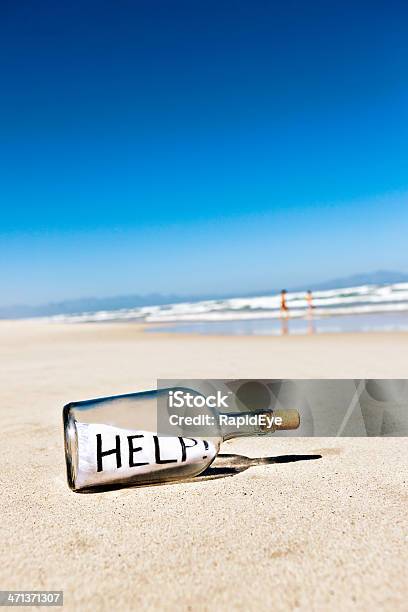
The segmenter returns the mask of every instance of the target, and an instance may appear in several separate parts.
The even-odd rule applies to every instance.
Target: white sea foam
[[[47,318],[54,322],[71,322],[69,323],[136,320],[141,322],[158,323],[180,322],[242,321],[262,319],[276,319],[280,317],[280,294],[178,303],[159,306],[157,305],[136,308],[107,311],[88,312],[66,315],[59,315]],[[338,289],[322,290],[313,292],[314,317],[384,313],[408,313],[408,283],[397,283],[389,285],[366,285]],[[308,312],[305,292],[288,292],[287,301],[291,318],[307,317]]]

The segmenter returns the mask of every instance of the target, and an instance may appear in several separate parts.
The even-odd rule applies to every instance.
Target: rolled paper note
[[[141,484],[166,480],[167,472],[180,472],[180,477],[187,471],[193,474],[200,473],[213,461],[219,449],[212,441],[198,438],[162,437],[153,432],[142,430],[129,430],[102,424],[76,422],[77,450],[77,463],[75,467],[74,486],[75,490],[106,485],[111,485],[116,483]]]

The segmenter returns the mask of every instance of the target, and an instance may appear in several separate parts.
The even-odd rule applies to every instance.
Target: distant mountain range
[[[102,298],[95,298],[91,297],[52,303],[37,306],[23,305],[17,305],[6,307],[0,307],[0,319],[14,319],[48,316],[60,314],[72,314],[105,310],[113,310],[135,308],[146,306],[170,304],[185,302],[195,302],[204,300],[223,299],[235,297],[245,297],[265,295],[278,292],[280,288],[255,292],[225,295],[202,295],[198,296],[154,293],[145,295],[130,295]],[[313,283],[296,287],[286,287],[291,291],[300,291],[309,289],[316,290],[324,290],[365,285],[383,285],[401,282],[408,282],[408,274],[395,271],[377,271],[370,273],[363,273],[319,283]]]
[[[326,290],[338,288],[353,287],[367,284],[374,285],[384,285],[402,282],[408,282],[408,274],[400,272],[394,271],[381,270],[370,273],[362,273],[340,278],[334,279],[320,283],[314,284],[312,286],[306,285],[298,288],[298,290],[305,290],[309,289],[316,290]]]

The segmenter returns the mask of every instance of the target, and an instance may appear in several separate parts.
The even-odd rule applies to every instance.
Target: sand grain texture
[[[206,337],[144,334],[136,325],[48,325],[40,322],[0,323],[1,473],[1,589],[64,589],[66,610],[150,609],[179,610],[408,610],[408,506],[407,439],[321,439],[242,439],[224,444],[222,456],[207,477],[193,482],[88,495],[73,494],[66,485],[60,408],[68,401],[153,388],[157,377],[277,378],[282,377],[408,377],[408,334],[380,334],[278,338]],[[321,454],[323,458],[245,467],[245,458],[277,457],[298,455]]]

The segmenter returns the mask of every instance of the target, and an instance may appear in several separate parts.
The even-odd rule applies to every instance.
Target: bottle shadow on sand
[[[146,484],[133,486],[128,483],[124,484],[116,483],[112,485],[98,486],[97,490],[91,488],[78,491],[79,494],[88,494],[122,490],[129,492],[133,490],[146,487],[167,486],[194,483],[222,478],[231,477],[244,471],[251,467],[262,465],[270,465],[320,459],[323,456],[319,454],[301,455],[283,455],[270,457],[250,458],[243,455],[229,454],[218,454],[213,463],[203,472],[195,477],[171,481]]]

